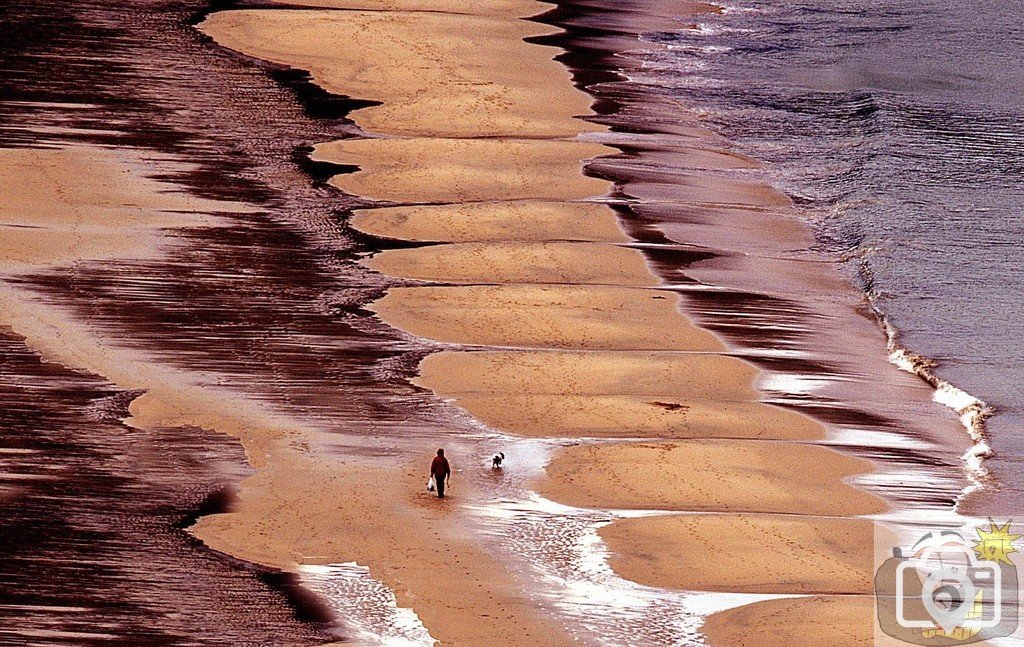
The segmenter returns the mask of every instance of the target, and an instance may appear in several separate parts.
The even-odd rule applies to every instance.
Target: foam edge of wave
[[[970,494],[987,486],[992,482],[991,474],[984,464],[985,460],[995,454],[990,444],[985,421],[995,414],[995,409],[982,400],[959,388],[938,376],[933,369],[938,365],[934,360],[916,353],[900,344],[899,331],[879,308],[869,292],[868,301],[886,337],[888,361],[900,369],[917,376],[934,389],[932,400],[955,411],[974,444],[961,457],[969,484],[965,487],[956,501],[955,508]]]

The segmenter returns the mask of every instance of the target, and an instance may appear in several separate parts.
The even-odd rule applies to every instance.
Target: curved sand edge
[[[810,645],[826,644],[835,647],[872,647],[875,643],[874,599],[870,596],[849,595],[845,596],[814,596],[772,600],[739,607],[714,614],[708,618],[703,630],[715,645],[726,647],[760,647],[769,644],[775,647],[806,647]]]
[[[885,505],[880,499],[846,484],[844,478],[871,469],[871,464],[862,459],[852,458],[822,446],[781,441],[715,439],[623,444],[589,444],[570,447],[555,456],[547,468],[547,479],[539,484],[539,493],[570,505],[611,509],[642,509],[699,512],[775,513],[808,516],[863,516],[885,511]],[[640,525],[654,522],[641,519]]]
[[[415,206],[355,210],[348,224],[357,230],[377,237],[426,242],[507,242],[511,240],[529,242],[570,241],[600,243],[625,243],[633,241],[621,231],[615,218],[609,218],[608,209],[605,205],[581,202],[522,200]]]
[[[570,437],[593,438],[736,438],[786,440],[823,440],[824,430],[819,422],[796,412],[760,402],[760,393],[752,386],[759,370],[744,360],[714,353],[634,350],[553,350],[446,351],[429,355],[420,362],[419,375],[412,381],[452,400],[477,419],[494,428],[530,437]]]
[[[630,572],[635,580],[650,586],[699,591],[793,594],[851,594],[870,595],[872,591],[874,524],[868,520],[853,518],[823,518],[777,515],[723,513],[626,519],[602,528],[600,533],[612,552],[612,567]]]
[[[520,0],[491,15],[444,13],[459,3],[438,3],[433,11],[374,10],[323,11],[314,9],[230,10],[212,14],[198,27],[221,45],[265,60],[309,71],[314,81],[329,92],[382,103],[356,111],[355,119],[369,132],[394,136],[436,138],[508,137],[571,138],[583,131],[604,129],[575,119],[573,115],[589,113],[590,97],[571,86],[569,71],[553,62],[547,49],[527,45],[522,39],[554,33],[557,29],[518,19],[542,12],[545,6],[528,0]],[[507,65],[513,50],[516,65]]]

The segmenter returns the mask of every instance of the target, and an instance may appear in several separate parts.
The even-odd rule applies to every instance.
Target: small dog
[[[493,457],[492,462],[492,469],[501,469],[502,463],[504,461],[505,455],[499,452],[498,454]]]

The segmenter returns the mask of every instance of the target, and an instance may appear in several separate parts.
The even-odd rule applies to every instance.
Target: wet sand
[[[244,480],[232,514],[202,517],[191,530],[211,548],[249,562],[292,572],[301,564],[334,564],[353,560],[374,566],[373,575],[396,590],[400,606],[414,606],[430,627],[443,627],[444,642],[475,645],[493,636],[516,636],[515,642],[543,645],[569,641],[557,627],[534,619],[533,603],[511,586],[512,576],[458,535],[457,526],[444,524],[445,511],[422,491],[422,470],[391,462],[369,470],[309,454],[308,443],[324,434],[252,400],[203,382],[203,374],[173,369],[141,353],[103,339],[96,330],[58,310],[40,305],[28,294],[6,287],[0,295],[6,324],[25,337],[28,345],[49,361],[89,371],[123,388],[145,393],[130,400],[126,424],[141,430],[188,428],[209,429],[238,438],[255,475]],[[106,258],[120,250],[97,247],[94,229],[111,228],[121,237],[138,229],[149,236],[133,236],[133,252],[116,256],[159,255],[171,240],[163,230],[227,224],[201,215],[231,206],[162,193],[158,184],[133,174],[131,165],[108,150],[82,148],[57,151],[2,151],[2,164],[27,190],[17,193],[4,222],[41,228],[41,237],[51,235],[50,222],[67,228],[72,239],[87,241],[69,249],[77,262]],[[474,616],[464,622],[450,621],[460,610],[478,603],[483,595],[501,614]],[[53,211],[54,201],[42,206],[36,196],[57,194],[62,212]],[[40,257],[38,264],[68,262],[67,255]],[[440,571],[453,589],[437,588]],[[139,245],[145,240],[159,241],[148,249]]]
[[[143,289],[118,273],[119,289],[74,277],[72,306],[38,292],[60,280],[48,275],[29,286],[3,285],[4,322],[47,360],[98,375],[130,393],[127,424],[143,433],[163,428],[210,430],[233,437],[253,472],[239,481],[234,502],[199,516],[188,532],[217,553],[301,576],[304,567],[357,562],[395,594],[441,644],[569,644],[589,636],[536,591],[540,583],[474,524],[474,511],[495,504],[493,481],[484,476],[477,424],[446,417],[446,398],[495,432],[578,443],[558,451],[535,488],[558,502],[586,508],[691,513],[617,520],[602,529],[616,574],[668,590],[862,593],[874,524],[858,517],[887,509],[880,498],[854,486],[874,465],[815,443],[831,436],[822,416],[799,397],[763,403],[767,374],[748,340],[782,351],[815,334],[808,321],[840,322],[826,340],[834,350],[865,339],[866,368],[845,369],[866,403],[883,383],[925,403],[928,391],[891,374],[848,290],[828,265],[783,257],[808,239],[781,214],[789,200],[763,184],[700,173],[757,164],[704,140],[706,131],[672,126],[673,145],[648,152],[653,163],[677,153],[688,173],[655,173],[635,163],[642,152],[595,142],[616,135],[589,111],[593,99],[574,87],[581,69],[557,62],[545,39],[570,37],[524,18],[550,8],[528,0],[440,6],[434,2],[313,1],[309,4],[353,11],[268,9],[215,12],[199,28],[219,43],[247,55],[308,71],[327,91],[363,100],[351,115],[369,138],[312,142],[312,161],[360,168],[327,178],[330,185],[363,200],[350,224],[381,239],[437,244],[391,249],[363,261],[388,279],[346,265],[347,290],[323,277],[340,266],[323,260],[353,254],[337,242],[338,223],[313,214],[295,239],[267,224],[240,226],[248,207],[169,194],[143,177],[164,171],[154,159],[122,160],[103,150],[13,153],[1,163],[26,183],[0,234],[23,245],[0,264],[10,270],[141,257],[163,263],[169,249],[182,256],[196,283],[146,273],[135,279],[155,291],[165,282],[177,288],[164,311],[134,294]],[[705,631],[711,644],[743,644],[762,632],[813,645],[822,606],[793,623],[798,603],[772,600],[711,616]],[[467,448],[447,502],[423,492],[424,462],[438,444]],[[733,560],[680,569],[710,542],[726,545]],[[825,597],[852,624],[862,622],[861,605]],[[282,266],[295,267],[286,291],[260,280]],[[660,209],[697,215],[672,229],[651,215]],[[415,382],[439,397],[408,387],[409,363],[430,351]],[[63,206],[58,227],[38,198],[52,192]],[[674,4],[638,8],[646,21],[681,10]],[[725,233],[711,230],[723,210],[739,215]],[[599,202],[612,192],[638,201],[614,208]],[[134,308],[147,311],[142,323],[117,333]],[[617,46],[636,43],[624,26],[611,37]],[[771,254],[751,256],[742,246],[752,239]],[[272,236],[279,255],[254,243],[260,235]],[[401,333],[367,320],[368,309]],[[242,265],[253,254],[266,254],[265,264]],[[566,22],[587,25],[583,8]],[[697,276],[710,291],[691,291]]]
[[[720,343],[711,335],[678,315],[678,298],[674,293],[618,287],[528,284],[524,285],[396,288],[370,306],[387,322],[421,337],[447,343],[531,348],[668,350],[697,351],[722,349]]]
[[[641,251],[589,243],[547,241],[534,243],[512,242],[464,243],[446,245],[442,252],[429,248],[387,250],[374,256],[366,265],[386,274],[420,280],[453,284],[477,284],[485,282],[498,282],[506,284],[584,284],[618,286],[653,286],[657,283],[646,267]]]
[[[362,172],[335,176],[329,182],[346,192],[370,199],[406,203],[452,203],[503,200],[577,200],[600,194],[607,189],[607,182],[581,176],[583,161],[588,157],[608,152],[605,148],[591,143],[538,139],[468,139],[414,138],[410,139],[369,139],[333,142],[317,146],[312,156],[314,160],[359,166]],[[529,137],[532,133],[524,132],[520,136]]]
[[[547,469],[548,482],[539,485],[539,492],[553,499],[582,507],[694,511],[791,513],[795,515],[854,516],[878,513],[886,509],[882,500],[844,484],[843,478],[870,470],[870,464],[819,446],[781,442],[712,440],[704,439],[667,443],[637,443],[625,445],[586,445],[565,449],[553,459]],[[824,469],[793,470],[792,464],[828,466]],[[779,460],[779,452],[786,453],[786,460]]]
[[[476,6],[464,3],[453,6],[433,4],[429,11],[384,10],[363,12],[338,4],[349,10],[336,12],[293,10],[216,12],[201,27],[223,45],[254,56],[311,72],[314,81],[329,92],[382,103],[356,112],[355,119],[367,132],[408,137],[574,137],[582,130],[594,130],[572,116],[587,112],[591,99],[569,85],[569,72],[552,64],[550,51],[522,44],[522,39],[552,32],[549,27],[515,19],[544,8],[523,0],[492,9],[491,15],[476,15]],[[438,142],[430,146],[484,147],[486,142]],[[353,154],[362,149],[373,150],[374,143],[360,142]],[[507,65],[513,51],[516,65]],[[415,147],[423,142],[404,142]]]
[[[18,621],[1,631],[17,645],[23,631],[85,644],[116,639],[120,631],[131,630],[135,640],[179,641],[177,623],[150,622],[145,614],[170,614],[197,630],[216,631],[215,642],[272,634],[293,640],[324,641],[333,634],[315,611],[301,623],[278,592],[264,590],[257,578],[278,578],[274,570],[227,564],[208,552],[195,552],[177,526],[197,508],[216,504],[245,473],[244,458],[251,466],[261,465],[261,445],[246,443],[246,453],[229,437],[211,443],[205,428],[248,440],[250,430],[237,426],[252,409],[251,403],[216,391],[185,372],[171,370],[139,352],[112,341],[93,326],[42,299],[21,277],[50,270],[110,261],[155,260],[173,252],[180,234],[228,227],[228,215],[245,215],[250,205],[204,199],[174,191],[143,173],[176,168],[175,162],[144,160],[138,151],[75,145],[48,149],[0,149],[0,172],[10,184],[0,211],[0,335],[4,349],[5,450],[24,454],[23,465],[5,463],[0,479],[13,485],[7,513],[18,525],[5,528],[4,552],[13,560],[47,572],[24,575],[21,568],[3,569],[12,590],[0,600],[0,608],[21,606]],[[116,634],[89,622],[90,608],[110,605],[105,596],[115,597],[117,610],[104,612],[104,620],[121,625]],[[222,607],[220,623],[201,620],[190,595]],[[40,545],[43,535],[17,539],[34,525],[50,524],[50,538]],[[42,501],[59,501],[71,494],[78,498],[72,509],[48,509]],[[54,455],[45,438],[56,432],[67,452]],[[80,605],[74,621],[59,612],[63,605]],[[39,458],[47,461],[42,474],[30,471]],[[58,594],[63,603],[48,609],[45,602]],[[191,479],[185,492],[176,478]],[[126,496],[126,486],[139,496]]]
[[[357,210],[350,220],[351,225],[362,232],[379,237],[430,242],[506,242],[510,240],[536,242],[559,241],[598,242],[630,242],[629,237],[624,234],[614,219],[609,218],[607,209],[604,205],[570,202],[525,200],[425,206],[399,207]]]
[[[399,606],[413,609],[433,636],[444,644],[486,644],[498,638],[512,644],[535,645],[571,644],[572,636],[555,622],[546,620],[539,604],[522,593],[523,582],[511,569],[480,548],[459,522],[456,512],[423,490],[424,475],[422,465],[389,465],[385,458],[370,468],[291,452],[246,481],[235,510],[229,514],[204,517],[190,531],[211,547],[250,561],[293,571],[299,564],[331,564],[353,562],[369,566],[371,575],[393,590]],[[454,476],[450,487],[453,495],[463,500],[473,500],[472,485]],[[421,451],[429,456],[429,446],[422,446]]]
[[[207,214],[213,210],[228,210],[231,206],[196,199],[185,194],[169,194],[156,182],[132,172],[138,161],[110,150],[85,146],[55,150],[12,149],[0,150],[0,172],[7,182],[0,233],[0,270],[15,271],[92,259],[127,258],[153,254],[166,229],[215,226],[224,223]]]
[[[519,351],[441,352],[423,359],[415,383],[453,400],[479,420],[495,428],[531,437],[560,436],[570,437],[757,438],[780,440],[810,440],[823,438],[824,431],[818,422],[794,411],[762,403],[752,384],[758,369],[738,358],[701,353],[606,350],[581,352],[559,351]]]

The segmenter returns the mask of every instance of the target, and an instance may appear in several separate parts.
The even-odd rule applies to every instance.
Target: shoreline
[[[899,341],[899,332],[889,321],[885,314],[872,303],[872,309],[875,313],[880,327],[886,336],[887,346],[890,362],[902,370],[915,375],[934,389],[933,401],[956,412],[966,433],[972,439],[972,444],[960,457],[970,484],[964,488],[954,505],[954,511],[960,513],[961,505],[968,501],[972,494],[983,489],[991,476],[984,463],[986,459],[994,455],[994,451],[989,444],[986,421],[997,413],[996,409],[971,394],[966,392],[935,374],[933,369],[937,363],[901,345]]]
[[[75,184],[106,149],[49,152],[68,167],[56,191],[75,212],[66,230],[46,221],[35,190],[1,232],[21,255],[4,257],[6,320],[38,355],[107,380],[124,392],[123,428],[136,435],[218,436],[231,450],[209,468],[237,487],[235,501],[187,517],[206,554],[268,568],[332,605],[339,620],[370,613],[383,624],[349,623],[350,638],[391,636],[422,644],[549,644],[664,638],[681,627],[714,645],[738,645],[765,630],[804,646],[829,618],[772,594],[801,593],[837,612],[851,643],[872,629],[861,594],[872,556],[904,502],[929,513],[945,509],[944,491],[927,492],[910,477],[955,478],[942,436],[950,425],[930,409],[933,393],[893,368],[857,294],[824,259],[804,253],[809,235],[787,210],[788,199],[761,182],[725,175],[758,166],[671,103],[629,85],[628,70],[637,32],[681,27],[678,4],[591,2],[553,7],[525,0],[494,0],[460,12],[434,11],[434,0],[308,0],[329,10],[284,7],[208,13],[223,38],[274,61],[261,69],[283,84],[306,84],[332,118],[349,112],[361,128],[315,128],[347,139],[304,143],[284,129],[301,169],[290,188],[328,195],[351,219],[297,201],[273,215],[269,193],[244,200],[168,157],[112,165]],[[423,459],[441,444],[457,458],[452,498],[440,503],[423,492]],[[148,178],[209,184],[185,198]],[[725,536],[730,560],[707,559],[706,538]],[[343,223],[392,244],[354,244]],[[502,473],[486,469],[490,455],[504,448],[512,458]],[[643,610],[662,601],[668,610],[656,621]],[[888,409],[876,407],[882,391],[900,403]],[[528,71],[506,69],[510,50]],[[610,595],[583,604],[580,591]],[[52,172],[25,173],[50,183]],[[316,622],[308,631],[338,633]]]

